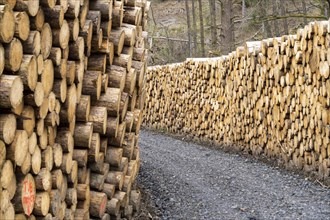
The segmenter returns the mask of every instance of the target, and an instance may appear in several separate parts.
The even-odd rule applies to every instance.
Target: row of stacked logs
[[[330,80],[329,76],[330,54],[330,26],[329,21],[312,22],[298,31],[296,35],[290,35],[253,42],[248,42],[227,56],[207,59],[188,59],[182,63],[162,66],[150,67],[147,74],[147,94],[145,123],[158,129],[166,129],[172,132],[187,134],[217,143],[235,143],[242,150],[246,150],[257,155],[263,154],[272,158],[282,158],[288,167],[313,173],[326,182],[330,183]]]
[[[150,2],[142,0],[0,0],[0,219],[131,219],[134,212],[139,211],[141,195],[135,184],[140,165],[138,141],[142,117],[144,98],[144,75],[146,68],[147,53],[146,46],[147,34],[145,30]]]

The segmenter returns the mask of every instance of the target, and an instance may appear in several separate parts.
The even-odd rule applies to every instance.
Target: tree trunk
[[[307,11],[306,2],[304,1],[300,1],[302,2],[302,7],[303,13],[306,17],[307,14]],[[307,23],[307,19],[308,18],[304,17],[304,25],[308,24]],[[330,7],[330,4],[329,5]]]
[[[215,50],[217,45],[217,33],[216,16],[216,7],[215,0],[209,0],[210,8],[210,18],[211,26],[210,24],[211,32],[211,36],[212,50]]]
[[[199,5],[199,9],[200,23],[200,30],[201,40],[201,44],[202,54],[201,54],[204,58],[205,54],[205,49],[204,34],[204,25],[203,16],[202,1],[200,0],[198,0]]]
[[[191,41],[191,25],[190,18],[189,7],[188,0],[185,0],[185,4],[186,12],[187,20],[188,34],[187,32],[188,36],[188,44],[189,52],[189,56],[190,58],[192,54]]]
[[[193,46],[194,44],[193,51],[193,56],[196,56],[198,51],[197,44],[197,30],[196,15],[195,6],[195,2],[196,1],[192,0],[192,16],[193,22],[192,20],[193,24],[192,22],[193,28],[192,32],[193,38]]]
[[[280,0],[280,15],[283,16],[286,14],[285,0],[284,2],[284,0]],[[284,34],[288,34],[289,30],[288,26],[288,22],[286,18],[284,18],[283,21]]]
[[[246,13],[246,1],[244,0],[242,0],[242,17],[245,17]]]
[[[280,34],[279,27],[277,19],[276,18],[273,22],[274,29],[276,36],[279,36]],[[275,0],[272,5],[272,11],[273,15],[275,15],[279,12],[276,10],[278,10],[277,8],[278,4],[277,6],[277,0]]]
[[[265,1],[261,1],[260,6],[260,12],[264,19],[266,18],[267,20],[267,3],[269,2]],[[272,37],[273,33],[272,35],[271,27],[268,21],[263,21],[262,24],[263,25],[266,32],[266,37],[268,38]],[[281,12],[282,10],[282,5],[281,7]]]
[[[233,9],[232,0],[224,0],[222,4],[221,22],[222,24],[221,43],[220,47],[221,49],[221,54],[227,54],[233,49],[234,43],[234,25],[232,22]]]

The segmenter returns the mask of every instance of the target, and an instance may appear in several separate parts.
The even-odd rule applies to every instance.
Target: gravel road
[[[149,131],[141,131],[140,138],[141,158],[142,160],[138,183],[142,190],[149,195],[150,201],[159,211],[161,219],[240,219],[244,220],[263,219],[315,219],[319,220],[330,219],[330,190],[308,181],[296,175],[243,156],[232,153],[226,153],[220,150],[215,150],[167,136]]]

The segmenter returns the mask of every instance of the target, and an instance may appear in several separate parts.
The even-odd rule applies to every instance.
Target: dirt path
[[[330,191],[290,173],[269,166],[249,158],[210,149],[149,131],[143,131],[140,135],[140,142],[142,163],[138,181],[140,186],[150,197],[150,202],[156,206],[162,214],[161,219],[250,219],[315,219],[319,220],[330,219]]]

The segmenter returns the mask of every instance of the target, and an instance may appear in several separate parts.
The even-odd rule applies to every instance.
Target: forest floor
[[[299,175],[259,161],[251,157],[237,153],[214,149],[205,146],[151,131],[143,130],[140,135],[141,161],[141,167],[138,179],[138,184],[143,193],[143,199],[142,212],[135,219],[245,219],[249,220],[256,219],[330,219],[330,190],[325,188],[318,184],[308,180]]]

